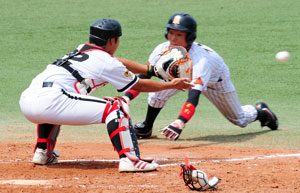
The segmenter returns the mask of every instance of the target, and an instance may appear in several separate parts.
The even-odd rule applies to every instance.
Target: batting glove
[[[172,123],[166,127],[160,130],[161,134],[165,136],[168,139],[172,141],[176,141],[179,137],[182,131],[182,130],[185,126],[184,122],[182,120],[178,119],[176,120]]]

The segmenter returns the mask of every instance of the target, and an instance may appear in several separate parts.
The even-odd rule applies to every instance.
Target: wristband
[[[195,107],[192,103],[188,102],[184,103],[184,104],[178,117],[178,119],[182,120],[182,117],[185,120],[183,120],[185,123],[189,121],[191,119],[195,112]]]
[[[126,96],[131,100],[132,100],[137,97],[140,93],[140,92],[130,89],[130,91],[129,89],[126,93],[125,91],[125,96]]]
[[[156,75],[154,71],[154,67],[150,65],[147,65],[147,75],[153,76],[157,76]]]

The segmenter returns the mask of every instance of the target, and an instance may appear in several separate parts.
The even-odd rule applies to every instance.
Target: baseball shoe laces
[[[34,154],[32,161],[34,164],[45,165],[55,164],[58,163],[58,158],[56,157],[59,157],[59,153],[55,151],[53,152],[52,156],[49,157],[47,154],[47,149],[43,150],[45,149],[37,148]]]
[[[153,171],[155,170],[160,166],[156,163],[152,162],[150,163],[142,160],[134,161],[133,161],[126,157],[127,158],[121,158],[119,164],[119,172],[136,172]]]

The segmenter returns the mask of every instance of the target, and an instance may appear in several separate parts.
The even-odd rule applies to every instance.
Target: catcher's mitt
[[[187,78],[191,80],[192,78],[192,61],[188,54],[187,50],[183,47],[174,47],[170,49],[169,49],[162,54],[155,65],[154,70],[155,68],[155,73],[162,77],[163,79],[167,80],[171,80],[175,78]]]
[[[205,172],[198,170],[191,165],[188,164],[188,160],[189,159],[185,158],[185,164],[181,164],[181,172],[180,176],[182,176],[186,186],[187,186],[192,190],[200,191],[204,191],[210,189],[217,189],[217,185],[221,179],[217,178],[218,177],[213,177],[209,179],[208,178],[207,174]]]

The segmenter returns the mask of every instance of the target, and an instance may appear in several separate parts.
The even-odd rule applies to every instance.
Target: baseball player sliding
[[[102,19],[97,21],[90,26],[90,32],[89,43],[79,45],[76,50],[55,61],[53,64],[49,64],[45,70],[34,78],[29,87],[22,94],[19,101],[21,110],[25,117],[30,121],[37,124],[37,141],[32,162],[41,165],[57,163],[59,154],[54,150],[61,125],[77,125],[100,124],[105,123],[112,143],[118,153],[120,158],[119,167],[119,172],[125,172],[148,171],[156,170],[158,164],[141,159],[137,142],[130,120],[129,111],[127,101],[119,97],[112,98],[108,97],[101,99],[89,95],[109,82],[120,92],[124,92],[129,89],[133,89],[142,92],[153,92],[160,91],[164,89],[177,89],[182,90],[189,89],[193,86],[185,79],[175,79],[170,82],[162,82],[137,78],[133,73],[150,74],[154,74],[152,69],[133,61],[125,59],[118,59],[113,56],[119,45],[120,37],[122,34],[121,26],[118,21],[111,19]]]
[[[208,98],[211,103],[215,105],[220,112],[232,123],[241,127],[245,127],[249,124],[257,120],[261,121],[261,126],[266,126],[273,130],[278,129],[278,121],[276,116],[270,109],[265,102],[257,102],[255,107],[251,105],[241,106],[240,102],[230,78],[230,73],[228,68],[221,56],[217,54],[214,50],[207,46],[199,44],[195,42],[197,25],[195,20],[191,15],[184,13],[177,13],[171,16],[166,27],[165,37],[168,41],[158,45],[151,54],[148,61],[148,65],[155,65],[158,59],[163,52],[173,46],[180,46],[184,47],[188,50],[188,54],[191,58],[193,63],[193,69],[192,82],[195,86],[188,92],[188,98],[182,107],[177,119],[166,127],[161,130],[161,133],[167,138],[171,140],[177,140],[186,124],[190,120],[194,114],[201,94]],[[172,89],[149,93],[147,114],[145,120],[141,123],[137,123],[134,127],[138,138],[150,138],[152,134],[152,128],[155,120],[160,111],[165,105],[169,98],[178,93],[178,90]],[[140,93],[132,89],[124,94],[132,100]],[[145,79],[151,77],[146,75],[138,76]]]

